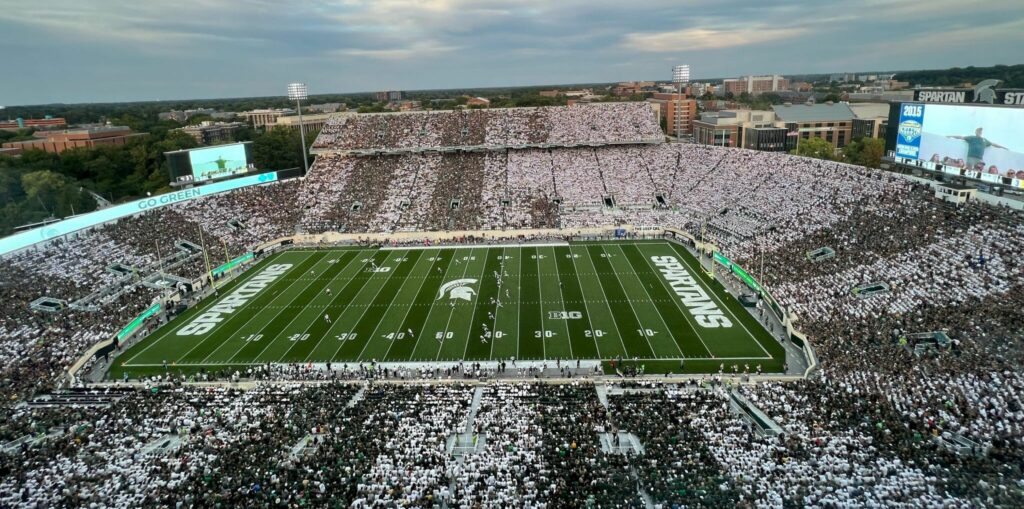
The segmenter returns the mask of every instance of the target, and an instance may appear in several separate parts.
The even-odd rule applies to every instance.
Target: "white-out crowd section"
[[[1020,255],[1024,250],[1024,219],[1018,211],[975,202],[958,207],[935,199],[932,190],[878,170],[781,154],[685,144],[647,144],[660,135],[648,105],[613,105],[358,116],[327,126],[313,145],[322,151],[305,177],[171,205],[4,258],[0,263],[0,405],[0,506],[47,507],[349,506],[354,507],[1014,507],[1024,501],[1024,376],[1024,288]],[[759,279],[815,347],[821,367],[808,379],[796,382],[759,382],[736,387],[714,374],[679,384],[655,380],[468,382],[472,369],[437,372],[427,384],[361,380],[358,374],[331,382],[321,370],[281,367],[240,372],[210,370],[203,380],[258,379],[253,390],[188,384],[195,376],[173,372],[145,380],[146,389],[73,389],[74,399],[96,404],[24,404],[62,383],[64,370],[95,342],[116,332],[162,293],[139,280],[159,271],[190,280],[206,271],[206,260],[183,252],[182,244],[207,245],[212,267],[267,241],[300,233],[483,230],[493,237],[509,237],[511,230],[621,225],[674,227],[713,243]],[[735,390],[782,427],[781,435],[762,434],[729,406]],[[118,291],[83,309],[36,312],[28,304],[42,296],[72,302],[112,286]],[[948,345],[921,350],[913,339],[937,331],[951,340]],[[853,286],[887,284],[888,292],[866,297],[852,295]],[[635,437],[640,446],[605,447],[608,435]],[[125,278],[107,270],[113,264],[128,265],[137,276]],[[815,262],[806,254],[826,246],[836,256]],[[967,453],[946,447],[957,440],[976,446]],[[474,146],[480,151],[439,150]]]

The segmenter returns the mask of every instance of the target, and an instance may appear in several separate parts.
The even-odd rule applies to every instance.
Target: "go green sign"
[[[251,260],[254,258],[254,253],[249,252],[234,259],[212,270],[213,276],[218,276],[236,267],[241,264]]]
[[[119,341],[130,335],[144,323],[146,319],[160,312],[162,308],[160,303],[156,303],[137,317],[123,329],[118,333],[117,338]]]
[[[739,265],[733,262],[719,252],[715,252],[713,255],[713,260],[728,268],[753,290],[761,294],[762,290],[757,281]]]

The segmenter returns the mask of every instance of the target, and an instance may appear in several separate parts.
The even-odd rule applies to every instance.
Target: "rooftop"
[[[853,111],[855,118],[861,119],[870,118],[888,117],[890,110],[890,103],[854,103],[847,106]]]
[[[853,119],[855,115],[848,105],[844,103],[838,103],[834,104],[797,104],[773,105],[772,108],[780,120],[787,122],[834,121],[841,121]]]

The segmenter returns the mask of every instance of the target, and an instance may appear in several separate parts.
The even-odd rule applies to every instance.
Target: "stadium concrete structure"
[[[295,506],[538,507],[1011,507],[1023,500],[1024,415],[1021,336],[1024,224],[1018,211],[973,200],[956,206],[937,198],[929,185],[880,171],[777,153],[663,142],[652,108],[643,102],[566,107],[352,116],[329,122],[313,145],[318,155],[308,174],[185,200],[41,242],[0,259],[0,342],[5,420],[0,425],[0,505],[35,507]],[[749,340],[720,331],[726,322],[748,329]]]

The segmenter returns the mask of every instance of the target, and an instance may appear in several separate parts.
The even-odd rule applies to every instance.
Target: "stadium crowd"
[[[658,141],[664,137],[648,103],[627,102],[583,104],[571,107],[550,107],[431,112],[387,113],[336,117],[326,124],[313,144],[315,150],[325,153],[357,151],[391,153],[457,148],[482,148],[489,149],[522,148],[532,146],[570,146],[607,143],[628,143]]]
[[[168,206],[0,259],[0,412],[0,506],[282,506],[637,507],[649,505],[700,507],[943,507],[1018,506],[1024,498],[1024,376],[1024,270],[1017,256],[1024,246],[1024,218],[1019,211],[981,203],[956,206],[937,200],[929,187],[867,168],[772,153],[683,144],[627,145],[656,133],[643,105],[358,116],[326,126],[314,146],[332,151],[484,146],[484,153],[321,154],[304,179],[249,188]],[[821,364],[812,378],[797,382],[762,382],[735,388],[712,384],[628,386],[602,401],[600,388],[585,382],[561,385],[522,382],[462,385],[460,374],[401,371],[330,376],[293,366],[270,366],[227,375],[236,381],[259,380],[250,390],[186,383],[171,374],[98,407],[27,403],[62,381],[64,370],[97,340],[109,337],[167,290],[143,284],[146,276],[162,272],[189,280],[257,245],[292,233],[493,230],[544,227],[572,228],[623,224],[677,227],[711,243],[758,278],[813,345]],[[763,433],[731,406],[740,394],[778,424],[782,434]],[[42,296],[68,302],[59,312],[34,311],[29,304]],[[854,287],[884,283],[878,294],[860,294]],[[809,256],[822,247],[835,251],[831,258]],[[208,245],[209,262],[189,249]],[[411,378],[434,379],[425,386],[401,382]],[[283,382],[293,378],[317,380],[304,385]]]

